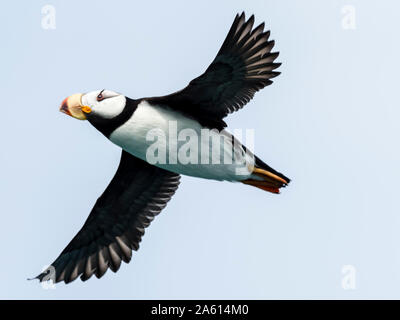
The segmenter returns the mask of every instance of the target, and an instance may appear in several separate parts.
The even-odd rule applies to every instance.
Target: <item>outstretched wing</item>
[[[270,31],[264,32],[264,23],[253,29],[254,19],[254,14],[246,22],[244,13],[237,15],[225,40],[215,59],[204,73],[190,82],[188,86],[182,90],[167,96],[150,98],[150,102],[162,105],[166,105],[185,114],[193,117],[202,124],[208,127],[221,129],[227,126],[222,119],[230,113],[238,110],[251,100],[257,91],[272,83],[272,79],[281,73],[273,71],[281,65],[274,62],[280,53],[271,51],[274,45],[274,41],[269,41]]]
[[[83,227],[47,270],[36,277],[41,281],[52,279],[57,282],[64,281],[68,283],[80,276],[83,281],[87,280],[94,274],[99,278],[103,276],[109,267],[114,273],[120,268],[121,260],[127,263],[131,260],[132,250],[137,250],[145,229],[166,205],[178,187],[180,176],[176,174],[151,165],[123,151],[120,164],[115,176],[103,194],[97,201]]]

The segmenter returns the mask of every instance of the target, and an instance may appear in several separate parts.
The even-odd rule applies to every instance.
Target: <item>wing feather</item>
[[[265,24],[263,23],[253,29],[254,23],[254,14],[246,21],[244,11],[241,15],[237,15],[215,59],[202,75],[192,80],[187,87],[182,90],[167,96],[148,98],[149,102],[161,105],[165,105],[197,120],[205,127],[221,129],[227,126],[223,120],[227,115],[240,109],[253,98],[255,93],[266,86],[272,84],[272,79],[281,73],[274,71],[282,64],[273,62],[279,56],[279,52],[271,52],[275,44],[274,40],[269,40],[270,31],[264,31]]]
[[[109,268],[114,272],[118,271],[122,261],[128,263],[132,257],[132,250],[138,250],[140,242],[145,230],[154,218],[166,205],[178,188],[180,176],[176,174],[151,165],[123,151],[120,164],[115,176],[103,194],[97,201],[83,227],[52,264],[55,270],[55,281],[68,283],[79,277],[85,282],[95,274],[96,278],[101,278]],[[35,277],[41,281],[48,280],[46,271]]]

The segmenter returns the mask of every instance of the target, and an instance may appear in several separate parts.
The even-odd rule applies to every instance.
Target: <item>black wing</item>
[[[264,23],[253,29],[254,19],[254,14],[246,22],[244,13],[237,15],[225,40],[215,59],[204,73],[190,82],[188,86],[182,90],[173,94],[161,97],[149,98],[150,102],[168,106],[194,118],[207,127],[221,129],[227,126],[222,119],[230,113],[238,110],[251,100],[257,91],[272,83],[272,79],[281,73],[273,71],[281,65],[273,62],[279,56],[278,52],[271,53],[275,41],[269,41],[270,31],[264,32]]]
[[[151,165],[123,151],[120,164],[115,176],[103,194],[97,201],[83,227],[48,269],[35,278],[41,281],[52,279],[56,282],[64,281],[68,283],[80,276],[83,281],[87,280],[94,274],[99,278],[103,276],[109,267],[114,273],[120,268],[121,260],[127,263],[131,260],[132,250],[137,250],[145,229],[166,205],[178,187],[180,176],[176,174]]]

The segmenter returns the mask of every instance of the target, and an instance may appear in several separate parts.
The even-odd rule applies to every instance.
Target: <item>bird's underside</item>
[[[103,276],[109,268],[115,272],[119,269],[122,261],[127,262],[131,260],[132,250],[137,250],[145,229],[166,205],[179,186],[180,172],[173,172],[150,164],[126,151],[122,151],[121,161],[118,170],[108,187],[97,201],[83,227],[47,270],[35,277],[41,281],[50,280],[68,283],[79,277],[84,281],[94,275],[99,278]],[[166,96],[141,99],[153,105],[159,105],[175,111],[196,121],[206,128],[222,130],[227,126],[223,119],[230,113],[238,110],[251,100],[256,92],[272,83],[272,79],[280,73],[274,71],[280,64],[274,62],[279,53],[271,51],[275,42],[269,40],[270,31],[264,32],[264,23],[253,29],[254,15],[246,21],[244,13],[237,15],[225,40],[215,59],[203,74],[190,82],[188,86],[182,90]],[[278,194],[280,188],[286,186],[290,180],[255,157],[253,177],[241,182]],[[102,127],[104,131],[99,129],[102,122],[93,120],[92,124],[107,136],[112,136],[113,130],[111,126]],[[124,112],[133,112],[136,107]]]

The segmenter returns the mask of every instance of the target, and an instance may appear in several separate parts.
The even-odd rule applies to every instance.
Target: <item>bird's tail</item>
[[[263,162],[258,158],[256,156],[256,161],[251,177],[248,179],[241,181],[242,183],[247,184],[272,193],[279,194],[280,192],[280,188],[286,187],[289,183],[290,179],[270,167]]]

